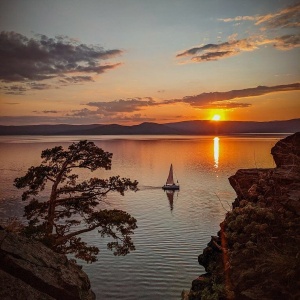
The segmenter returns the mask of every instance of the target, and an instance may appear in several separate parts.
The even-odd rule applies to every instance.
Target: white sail
[[[173,167],[171,163],[169,174],[166,182],[167,185],[172,185],[174,184],[173,173]]]

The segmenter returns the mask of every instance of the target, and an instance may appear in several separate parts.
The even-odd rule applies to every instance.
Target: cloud
[[[177,54],[177,57],[190,56],[196,55],[196,56],[192,57],[192,61],[198,62],[207,61],[218,60],[218,59],[236,55],[243,51],[252,51],[257,49],[259,42],[252,39],[247,39],[235,40],[231,39],[230,41],[218,44],[207,44],[203,46],[195,47],[184,51],[184,52]],[[198,56],[195,54],[203,52],[204,53]]]
[[[94,78],[93,80],[92,76],[70,76],[72,77],[66,76],[60,76],[63,78],[58,81],[63,84],[67,84],[74,83],[74,84],[79,83],[90,82],[94,82]]]
[[[105,101],[94,102],[90,102],[85,105],[95,108],[94,110],[86,108],[79,110],[73,110],[66,115],[70,117],[83,118],[95,118],[104,119],[107,121],[117,122],[118,121],[122,122],[126,121],[127,122],[131,121],[132,122],[141,121],[141,122],[154,120],[154,118],[150,118],[138,112],[150,106],[156,106],[163,105],[166,103],[158,102],[154,101],[151,97],[147,97],[143,98],[137,97],[138,98],[125,99],[127,100],[122,99],[111,101],[103,102]]]
[[[43,90],[48,89],[52,86],[48,84],[33,82],[29,82],[31,83],[27,83],[28,89],[39,90]]]
[[[281,37],[277,38],[274,39],[273,44],[274,42],[274,47],[281,50],[289,50],[300,46],[300,34],[296,35],[285,35]]]
[[[209,52],[202,55],[193,57],[192,60],[193,61],[195,62],[208,61],[218,60],[220,58],[228,57],[236,54],[236,52],[234,51],[218,51],[214,52]]]
[[[24,95],[28,88],[25,87],[27,86],[19,85],[6,85],[4,86],[0,86],[0,90],[3,90],[5,94],[18,95]]]
[[[99,115],[99,111],[96,111],[90,110],[86,108],[79,110],[72,110],[71,113],[68,113],[67,116],[80,117],[88,117],[94,115]]]
[[[263,15],[247,16],[237,16],[232,18],[218,19],[219,21],[228,22],[253,21],[256,25],[262,25],[266,26],[262,29],[286,28],[295,28],[300,26],[300,2],[295,4],[287,7],[277,11],[278,12]]]
[[[250,36],[250,37],[238,40],[235,34],[229,37],[227,42],[212,44],[212,43],[194,47],[183,51],[175,56],[178,58],[191,57],[191,61],[196,62],[214,61],[237,55],[245,51],[253,51],[259,49],[260,46],[268,44],[279,50],[290,50],[300,46],[300,34],[288,34],[281,36],[274,37],[262,36]],[[253,21],[256,26],[263,26],[262,30],[270,29],[291,28],[300,27],[300,2],[282,9],[274,13],[264,15],[246,16],[238,16],[231,18],[218,19],[220,20],[218,21],[229,22]]]
[[[237,90],[233,90],[225,92],[217,92],[203,93],[192,96],[186,96],[182,98],[165,100],[160,102],[154,101],[151,97],[141,98],[136,98],[124,100],[123,99],[107,102],[91,102],[84,105],[86,105],[97,108],[97,110],[90,110],[86,108],[84,109],[72,112],[73,116],[85,117],[95,115],[108,117],[120,114],[134,113],[151,106],[155,106],[170,105],[178,103],[185,103],[195,108],[207,109],[212,108],[226,109],[243,108],[251,106],[251,104],[242,102],[236,102],[235,99],[255,97],[275,92],[285,92],[289,91],[300,90],[300,82],[291,84],[272,86],[259,86],[252,88],[248,88]]]
[[[237,21],[235,22],[246,21],[256,21],[257,19],[257,17],[253,16],[239,16],[232,18],[218,19],[219,21],[228,22],[232,22]]]
[[[186,103],[192,106],[192,107],[205,109],[212,108],[218,108],[227,109],[248,107],[252,105],[248,103],[238,103],[230,101],[234,99],[241,98],[255,97],[275,92],[285,92],[289,91],[300,90],[300,83],[295,83],[291,84],[272,86],[258,86],[254,88],[249,88],[237,90],[233,90],[225,92],[219,92],[203,93],[198,95],[192,96],[187,96],[180,99],[166,100],[165,103],[168,104],[181,102]]]
[[[154,101],[151,97],[147,97],[145,98],[134,98],[125,100],[121,99],[113,101],[107,102],[90,102],[86,104],[86,105],[94,107],[97,107],[99,112],[106,113],[127,112],[139,111],[140,110],[147,107],[152,106],[157,106],[161,104],[161,103]]]
[[[291,35],[286,35],[270,39],[262,37],[263,36],[247,38],[239,40],[232,40],[218,44],[208,44],[201,46],[191,48],[180,53],[175,56],[179,58],[187,56],[192,56],[191,61],[196,62],[213,61],[237,55],[242,52],[249,51],[253,51],[257,49],[261,46],[270,44],[275,48],[281,50],[290,50],[300,46],[300,34],[295,34]],[[196,55],[200,53],[204,54]]]
[[[222,102],[220,101],[216,101],[218,102],[211,102],[211,103],[199,106],[195,106],[195,107],[203,109],[224,109],[222,110],[241,108],[246,108],[252,106],[252,104],[248,103],[242,103],[226,101]]]
[[[52,114],[55,114],[60,112],[56,110],[45,110],[43,111],[39,112],[41,111],[32,111],[35,113]]]
[[[268,14],[257,17],[257,21],[256,21],[255,25],[259,25],[264,24],[265,28],[295,28],[300,26],[300,3],[299,3],[292,5],[285,8],[277,12],[272,14]]]
[[[124,123],[155,121],[157,119],[138,112],[148,107],[155,106],[171,106],[180,103],[186,104],[198,109],[226,109],[247,108],[254,104],[239,100],[243,98],[250,98],[265,95],[270,93],[295,91],[300,90],[300,83],[293,83],[291,84],[272,86],[259,86],[252,88],[248,88],[223,92],[217,92],[203,93],[196,95],[188,96],[178,99],[171,99],[158,102],[149,97],[143,98],[135,98],[124,100],[123,99],[107,102],[92,102],[85,104],[94,108],[94,110],[86,108],[78,110],[73,110],[69,112],[52,110],[34,111],[35,115],[27,116],[0,116],[0,124],[10,125],[21,124],[25,125],[34,124],[99,124]],[[171,120],[175,119],[171,116],[170,119],[160,119],[163,120]],[[15,103],[6,103],[10,105]]]
[[[67,114],[67,116],[72,117],[84,119],[87,118],[96,118],[101,119],[101,122],[115,122],[138,122],[153,121],[157,119],[149,117],[138,112],[151,106],[157,106],[166,104],[161,102],[156,102],[150,97],[141,98],[136,96],[136,98],[126,99],[120,99],[112,101],[103,102],[105,101],[94,102],[90,102],[84,105],[86,105],[97,109],[93,110],[86,108],[79,110],[74,110]]]
[[[0,86],[0,90],[4,90],[4,94],[21,95],[25,95],[25,93],[31,90],[44,90],[52,88],[59,88],[59,86],[55,85],[56,86],[52,85],[38,82],[33,81],[35,82],[28,82],[17,84],[9,84]],[[92,82],[94,81],[92,77],[90,76],[60,76],[63,78],[58,81],[58,82],[60,86],[63,86],[71,84],[78,84],[86,82]]]
[[[0,81],[7,82],[17,82],[40,81],[65,76],[72,73],[77,76],[66,77],[76,82],[92,81],[90,77],[85,74],[90,73],[100,74],[106,71],[120,66],[120,63],[110,64],[100,64],[100,62],[121,55],[122,51],[118,49],[108,50],[104,50],[101,46],[81,44],[67,37],[60,36],[55,38],[49,38],[44,35],[39,35],[34,38],[28,38],[20,33],[2,31],[0,34]],[[78,76],[78,73],[83,75]]]
[[[16,84],[6,85],[0,86],[0,90],[4,90],[4,94],[19,95],[25,95],[26,92],[30,90],[43,90],[51,88],[51,85],[42,83],[32,82],[28,82],[24,84]]]

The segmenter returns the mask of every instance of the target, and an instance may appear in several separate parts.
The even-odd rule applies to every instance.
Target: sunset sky
[[[0,125],[48,124],[65,123],[71,124],[114,123],[130,125],[145,122],[167,123],[176,121],[212,119],[215,114],[219,114],[222,120],[243,120],[264,121],[300,118],[300,2],[288,0],[89,0],[82,1],[71,0],[0,0]]]

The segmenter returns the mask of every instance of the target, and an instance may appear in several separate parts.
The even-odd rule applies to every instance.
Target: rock
[[[222,254],[220,238],[218,237],[212,236],[210,241],[207,245],[207,246],[203,251],[203,253],[198,256],[198,263],[204,267],[206,272],[211,272],[211,270],[215,268],[215,263],[219,264],[222,260]]]
[[[195,291],[201,291],[208,286],[209,280],[208,280],[210,277],[208,273],[207,273],[200,276],[194,280],[193,279],[192,286],[192,290]]]
[[[277,167],[283,168],[287,168],[296,167],[299,169],[300,163],[300,132],[298,132],[281,140],[277,142],[275,146],[271,149],[271,153],[275,162]]]
[[[68,260],[66,256],[54,252],[39,242],[31,240],[21,236],[7,231],[0,227],[0,299],[12,299],[16,300],[31,299],[40,299],[89,300],[95,299],[95,295],[91,290],[90,283],[87,275],[81,269],[78,265]]]
[[[5,300],[16,299],[22,299],[33,300],[37,299],[46,300],[53,300],[56,299],[52,297],[40,291],[39,291],[32,287],[28,284],[21,280],[1,270],[0,271],[0,295],[1,299]]]
[[[239,200],[247,199],[251,198],[254,202],[259,194],[262,186],[258,183],[258,178],[267,177],[273,174],[274,169],[239,169],[234,176],[229,177],[229,182],[235,191]],[[236,203],[232,204],[235,208]]]
[[[269,300],[269,297],[266,297],[263,292],[263,288],[260,286],[255,286],[253,287],[248,289],[241,292],[240,296],[244,298],[245,299],[258,300],[256,299],[263,300]]]
[[[270,169],[242,169],[237,171],[235,175],[230,177],[229,181],[238,196],[233,203],[233,210],[227,213],[225,219],[220,225],[221,229],[217,237],[213,237],[198,258],[198,263],[205,267],[206,274],[200,276],[193,281],[188,300],[218,299],[300,299],[299,287],[300,283],[300,256],[299,252],[300,222],[300,131],[276,143],[271,151],[277,167]]]

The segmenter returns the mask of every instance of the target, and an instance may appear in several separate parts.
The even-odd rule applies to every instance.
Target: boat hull
[[[165,185],[161,188],[164,190],[179,190],[179,185],[174,185],[176,184],[172,185]]]

